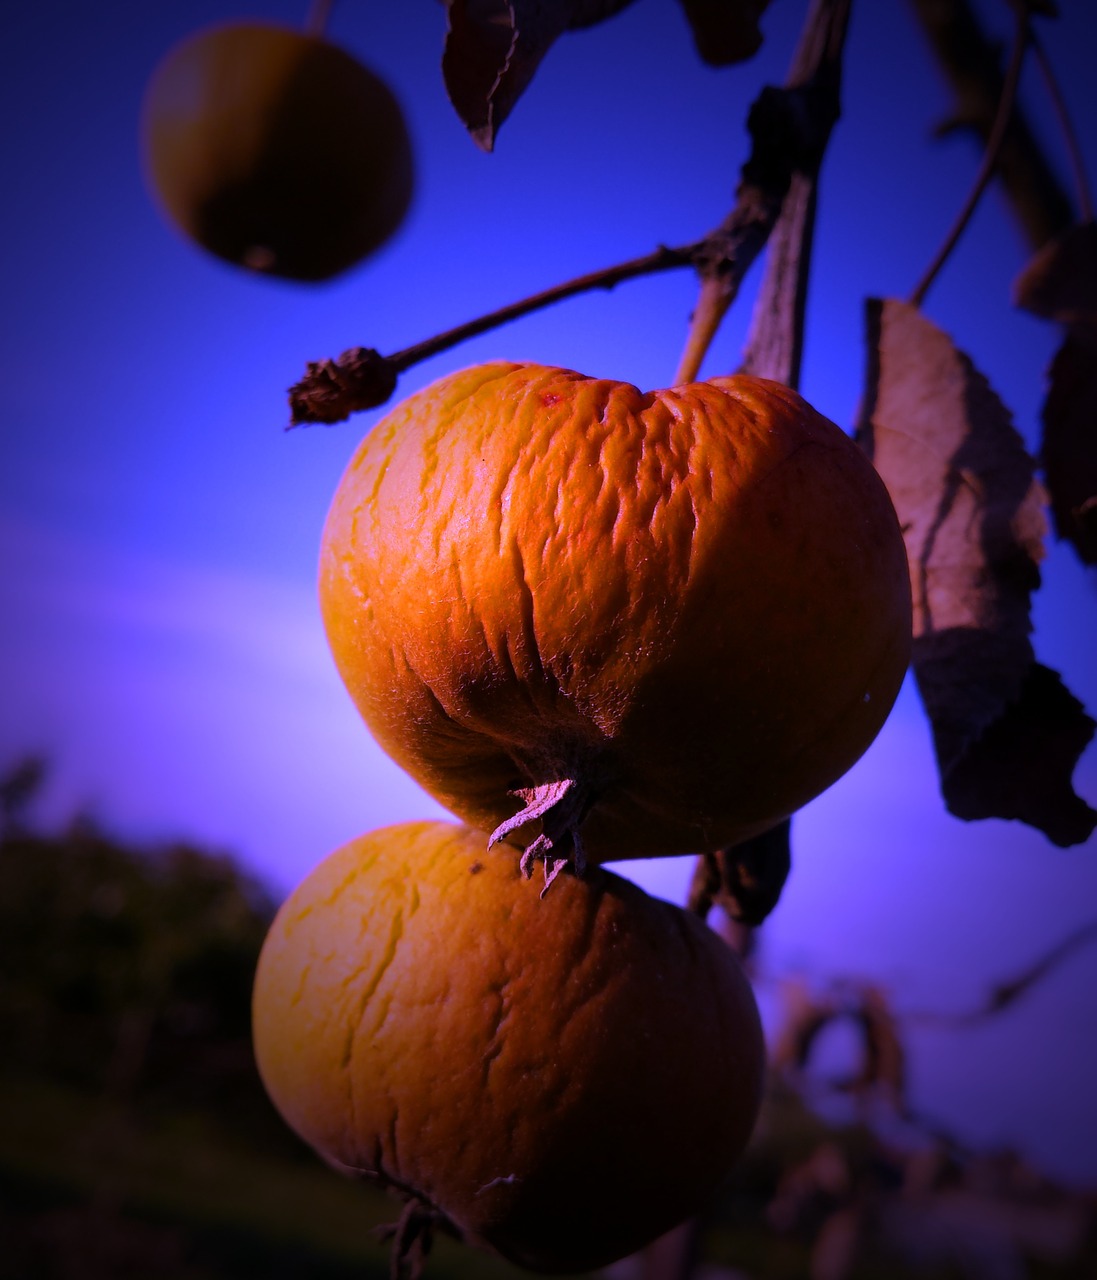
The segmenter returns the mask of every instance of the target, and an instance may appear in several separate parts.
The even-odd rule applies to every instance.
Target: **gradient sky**
[[[42,1],[8,15],[0,55],[4,195],[5,427],[0,436],[0,768],[33,749],[53,762],[43,820],[87,810],[111,829],[142,839],[188,838],[233,852],[281,893],[338,843],[371,827],[442,812],[374,747],[335,677],[319,624],[313,584],[320,527],[343,466],[378,411],[339,427],[286,432],[285,390],[306,363],[360,343],[392,351],[565,278],[702,234],[726,214],[745,150],[744,113],[762,84],[783,78],[805,5],[773,0],[763,52],[748,65],[716,71],[699,64],[677,3],[641,0],[615,20],[559,41],[487,156],[473,146],[446,100],[438,68],[445,16],[433,0],[341,0],[329,33],[385,77],[403,102],[416,150],[418,191],[407,224],[376,257],[333,284],[311,288],[251,277],[203,255],[164,224],[141,182],[136,123],[144,83],[160,55],[204,22],[244,14],[214,0]],[[927,728],[909,681],[885,730],[858,767],[796,819],[793,878],[762,940],[766,1007],[782,978],[864,976],[886,984],[899,1009],[965,1010],[1097,911],[1097,847],[1057,851],[1037,833],[1000,821],[965,826],[941,808]],[[849,35],[844,113],[825,162],[802,391],[823,411],[848,428],[860,394],[864,297],[909,293],[961,203],[979,160],[969,141],[931,142],[950,101],[902,0],[860,0]],[[915,1101],[975,1142],[1017,1142],[1048,1170],[1097,1184],[1097,946],[1072,958],[1016,1009],[975,1032],[911,1032]],[[533,359],[656,387],[672,380],[696,291],[689,272],[675,272],[571,301],[468,343],[405,374],[400,396],[453,369],[489,358]],[[1058,338],[1053,328],[1010,309],[1009,283],[1026,254],[1002,201],[991,192],[925,307],[989,376],[1033,446],[1045,368]],[[1062,546],[1050,548],[1035,613],[1037,654],[1097,711],[1097,588]],[[1097,8],[1083,0],[1062,0],[1063,19],[1043,29],[1097,175],[1092,79]],[[756,272],[707,359],[703,374],[727,372],[738,363]],[[681,900],[690,859],[626,868],[653,890]],[[1029,71],[1023,93],[1058,169],[1066,170],[1037,77]],[[298,24],[306,4],[266,0],[246,13]],[[1076,774],[1077,790],[1097,804],[1097,749],[1090,747]],[[1005,38],[1008,6],[988,0],[979,7]]]

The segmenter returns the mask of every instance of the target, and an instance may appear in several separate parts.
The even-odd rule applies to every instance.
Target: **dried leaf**
[[[785,983],[783,1018],[770,1051],[770,1066],[774,1072],[794,1075],[806,1070],[824,1029],[838,1021],[851,1022],[859,1034],[860,1058],[852,1074],[831,1080],[830,1086],[840,1091],[862,1096],[885,1095],[898,1107],[903,1107],[906,1083],[906,1055],[895,1016],[885,992],[872,984],[857,984],[842,994],[814,995],[801,980]]]
[[[1097,324],[1075,324],[1068,332],[1050,367],[1048,392],[1042,412],[1043,429],[1041,459],[1057,536],[1072,543],[1084,564],[1097,565]]]
[[[907,1066],[905,1052],[894,1013],[884,990],[867,983],[860,991],[860,999],[853,1011],[853,1017],[862,1034],[863,1052],[857,1073],[844,1085],[851,1093],[864,1095],[883,1092],[897,1108],[902,1108],[905,1102]]]
[[[1042,247],[1014,280],[1013,299],[1016,305],[1043,318],[1066,324],[1097,322],[1097,222],[1091,221],[1074,226]]]
[[[798,1073],[806,1067],[819,1034],[839,1015],[839,1009],[832,998],[815,996],[803,979],[798,978],[785,981],[782,985],[783,1016],[769,1051],[770,1070],[777,1075]]]
[[[1043,409],[1043,435],[1041,455],[1057,535],[1073,544],[1084,563],[1097,564],[1097,222],[1090,221],[1075,226],[1043,246],[1014,281],[1014,300],[1018,306],[1069,328],[1049,370],[1049,391]]]
[[[757,23],[771,0],[680,0],[692,30],[696,48],[701,58],[710,65],[721,66],[744,61],[756,53],[762,42],[762,35]]]
[[[689,893],[689,908],[704,918],[714,905],[722,908],[733,922],[756,928],[764,921],[777,904],[791,867],[790,834],[791,822],[787,819],[769,830],[740,844],[698,857]]]
[[[474,141],[486,151],[491,151],[499,128],[511,111],[553,42],[566,30],[593,25],[624,9],[633,0],[447,0],[448,28],[442,62],[443,76],[448,96]]]
[[[915,641],[914,668],[923,701],[931,718],[943,791],[949,811],[968,821],[994,817],[1017,820],[1042,831],[1054,845],[1065,847],[1086,842],[1097,823],[1097,813],[1073,791],[1070,781],[1078,759],[1093,736],[1095,723],[1053,670],[1030,660],[1019,690],[977,740],[963,745],[968,726],[961,711],[981,696],[980,713],[996,692],[996,677],[1003,687],[1012,681],[1012,667],[1021,650],[1004,656],[986,633],[958,631],[927,636]]]
[[[944,800],[951,813],[965,819],[996,817],[1017,819],[1042,830],[1055,845],[1082,843],[1092,832],[1097,816],[1072,790],[1071,778],[1077,759],[1093,734],[1094,723],[1053,672],[1035,662],[1030,639],[1030,594],[1039,584],[1038,563],[1046,530],[1042,489],[1034,475],[1035,466],[1002,403],[966,355],[913,305],[891,299],[868,303],[870,370],[859,435],[888,487],[904,530],[914,598],[914,672],[932,728]]]

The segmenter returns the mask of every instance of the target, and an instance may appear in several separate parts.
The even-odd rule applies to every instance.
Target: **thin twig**
[[[964,1013],[952,1014],[930,1011],[911,1012],[903,1015],[903,1023],[959,1027],[975,1025],[1008,1008],[1085,943],[1097,940],[1097,920],[1092,920],[1072,931],[1013,978],[996,983],[982,1002],[975,1008]]]
[[[812,37],[801,43],[813,52],[794,82],[782,88],[764,88],[752,107],[747,121],[753,148],[742,169],[734,207],[721,224],[702,239],[677,248],[661,247],[653,253],[588,274],[468,322],[388,357],[369,347],[352,348],[336,359],[309,363],[304,377],[290,389],[291,426],[314,422],[335,424],[356,412],[383,404],[393,392],[400,371],[463,341],[563,299],[597,288],[611,288],[622,281],[680,266],[691,266],[730,302],[776,224],[794,174],[816,168],[838,113],[838,89],[835,15],[845,12],[850,0],[816,0],[804,31]]]
[[[738,290],[738,284],[732,285],[726,278],[710,275],[702,279],[696,305],[692,313],[686,341],[674,378],[674,384],[678,386],[692,382],[697,379],[703,361]]]
[[[619,283],[642,276],[692,264],[695,256],[705,242],[703,240],[676,248],[661,246],[652,253],[583,275],[506,306],[407,348],[389,357],[397,369],[401,371],[473,337],[555,303],[594,289],[612,289]]]
[[[458,326],[387,357],[371,348],[353,348],[336,359],[308,363],[305,377],[290,389],[291,426],[307,423],[336,423],[356,412],[382,404],[391,396],[400,372],[463,341],[559,301],[596,288],[609,289],[626,280],[682,266],[693,266],[704,279],[714,279],[733,298],[747,270],[763,247],[778,217],[794,171],[811,164],[810,157],[821,150],[837,112],[837,94],[821,79],[788,89],[765,89],[752,107],[748,124],[753,137],[752,153],[743,168],[735,206],[720,226],[700,240],[675,248],[661,247],[654,252],[576,278]],[[847,0],[820,0],[821,5],[843,5]]]
[[[1059,83],[1042,43],[1030,27],[1029,42],[1049,95],[1063,136],[1074,179],[1081,220],[1087,222],[1094,220],[1094,199],[1079,141]]]
[[[319,39],[325,36],[334,0],[311,0],[304,26],[306,34]]]
[[[1002,94],[1003,80],[998,42],[989,40],[969,0],[908,0],[936,59],[955,96],[950,118],[937,129],[938,137],[961,130],[975,133],[983,150],[987,147]],[[1036,250],[1076,221],[1073,204],[1019,103],[1015,103],[1006,135],[1000,147],[996,173],[1012,214],[1031,249]]]
[[[291,427],[313,423],[334,424],[347,419],[351,414],[382,405],[391,395],[401,372],[468,339],[560,301],[593,289],[611,289],[624,281],[665,270],[692,265],[709,244],[707,238],[678,248],[660,247],[652,253],[589,273],[488,313],[386,357],[372,348],[354,347],[336,358],[307,363],[305,376],[290,388]]]
[[[913,306],[921,306],[929,289],[952,252],[967,226],[976,207],[994,172],[999,152],[1009,121],[1015,99],[1028,38],[1029,19],[1026,4],[1020,3],[1017,8],[1017,18],[1013,47],[1000,101],[994,123],[978,173],[966,200],[940,248],[908,299]]]

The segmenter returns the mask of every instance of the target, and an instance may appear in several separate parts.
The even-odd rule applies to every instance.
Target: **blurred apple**
[[[412,191],[412,151],[402,110],[387,85],[348,53],[325,40],[269,23],[219,24],[196,32],[171,49],[150,78],[142,110],[142,147],[147,179],[166,214],[184,233],[218,257],[254,271],[304,281],[327,280],[361,260],[391,236],[406,214]]]

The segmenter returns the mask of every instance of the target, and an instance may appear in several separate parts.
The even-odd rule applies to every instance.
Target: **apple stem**
[[[676,386],[696,381],[703,360],[734,297],[734,288],[726,278],[713,275],[702,279],[697,304],[692,315],[687,339],[674,380]]]
[[[407,1200],[397,1223],[388,1225],[382,1229],[383,1238],[391,1238],[389,1275],[391,1280],[421,1280],[427,1259],[432,1247],[434,1227],[441,1221],[441,1216],[424,1201],[416,1196],[411,1196]]]
[[[317,39],[321,39],[325,37],[327,26],[333,6],[333,0],[311,0],[304,26],[306,34]]]

